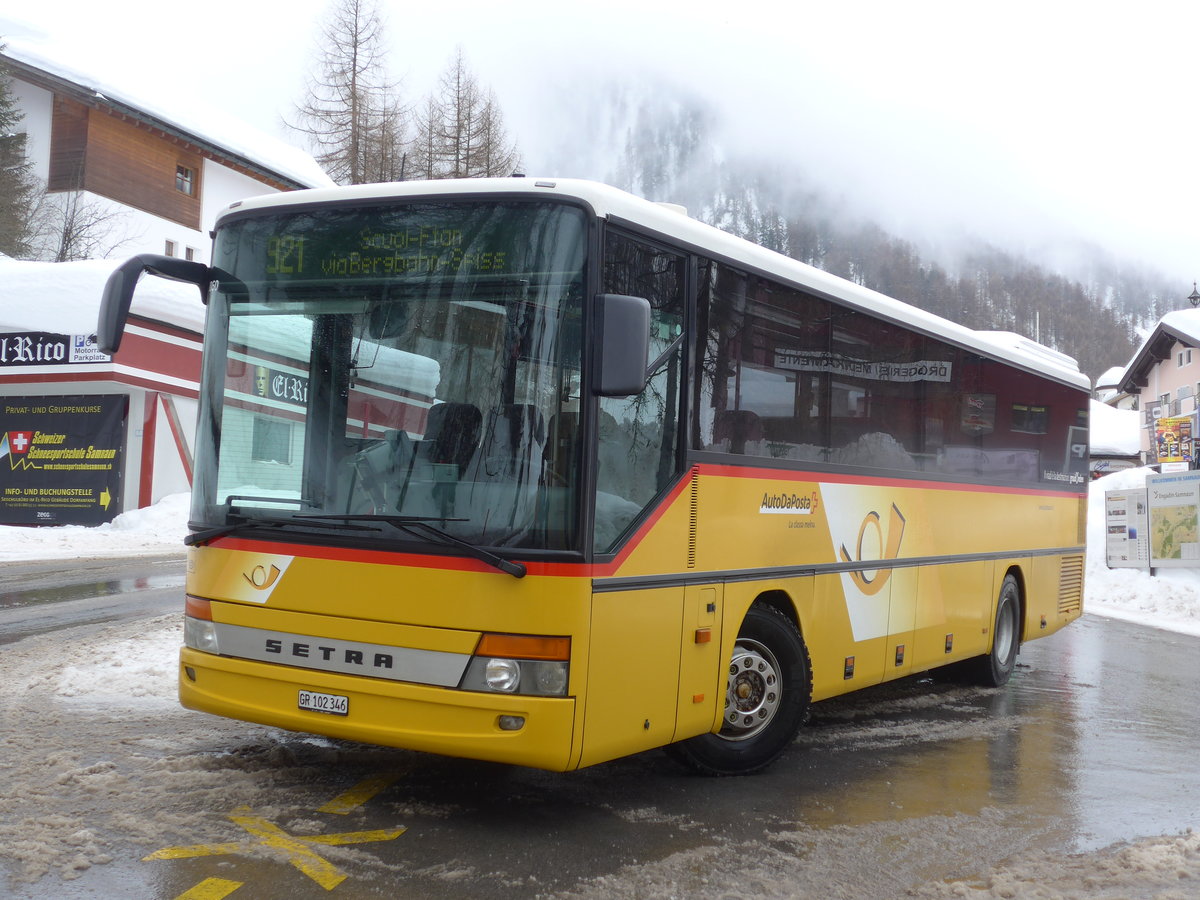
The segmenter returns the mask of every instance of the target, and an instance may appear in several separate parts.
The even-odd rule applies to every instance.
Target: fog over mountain
[[[829,177],[804,153],[792,154],[786,143],[750,143],[731,133],[731,122],[713,103],[689,89],[642,74],[637,78],[559,87],[573,102],[547,104],[557,117],[537,171],[601,179],[651,199],[680,203],[695,217],[793,257],[976,328],[1016,331],[1076,357],[1091,378],[1128,361],[1138,344],[1138,332],[1179,303],[1190,288],[1148,268],[1120,260],[1096,244],[1031,227],[1007,240],[984,234],[996,224],[990,217],[956,227],[912,210],[908,227],[862,198],[859,187]]]

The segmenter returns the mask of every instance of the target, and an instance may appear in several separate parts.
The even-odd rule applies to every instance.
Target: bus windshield
[[[578,431],[586,220],[582,209],[557,203],[440,201],[349,207],[326,205],[229,219],[217,232],[214,253],[215,284],[210,297],[197,443],[192,525],[200,529],[267,523],[282,535],[303,527],[307,540],[326,518],[331,540],[367,542],[443,538],[494,547],[576,551],[581,471]],[[418,520],[434,528],[384,527]]]

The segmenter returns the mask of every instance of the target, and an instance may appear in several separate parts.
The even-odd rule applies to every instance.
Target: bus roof
[[[517,177],[507,178],[414,181],[295,191],[254,197],[233,204],[218,217],[217,226],[227,216],[301,205],[473,195],[498,195],[583,200],[599,217],[625,220],[728,261],[791,282],[855,308],[1079,388],[1090,391],[1091,383],[1071,357],[1013,333],[976,331],[896,299],[858,285],[715,228],[682,213],[682,207],[649,201],[602,183],[578,179]]]

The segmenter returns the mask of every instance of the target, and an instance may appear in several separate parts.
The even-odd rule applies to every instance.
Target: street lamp
[[[1197,284],[1194,280],[1193,286],[1193,290],[1187,298],[1193,308],[1200,306],[1200,291],[1197,290]]]

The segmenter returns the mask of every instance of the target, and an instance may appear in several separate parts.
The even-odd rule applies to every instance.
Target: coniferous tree
[[[32,254],[33,216],[39,193],[38,183],[32,172],[32,163],[26,158],[26,136],[21,127],[23,116],[16,104],[4,60],[0,56],[0,253],[16,258],[26,258]]]

